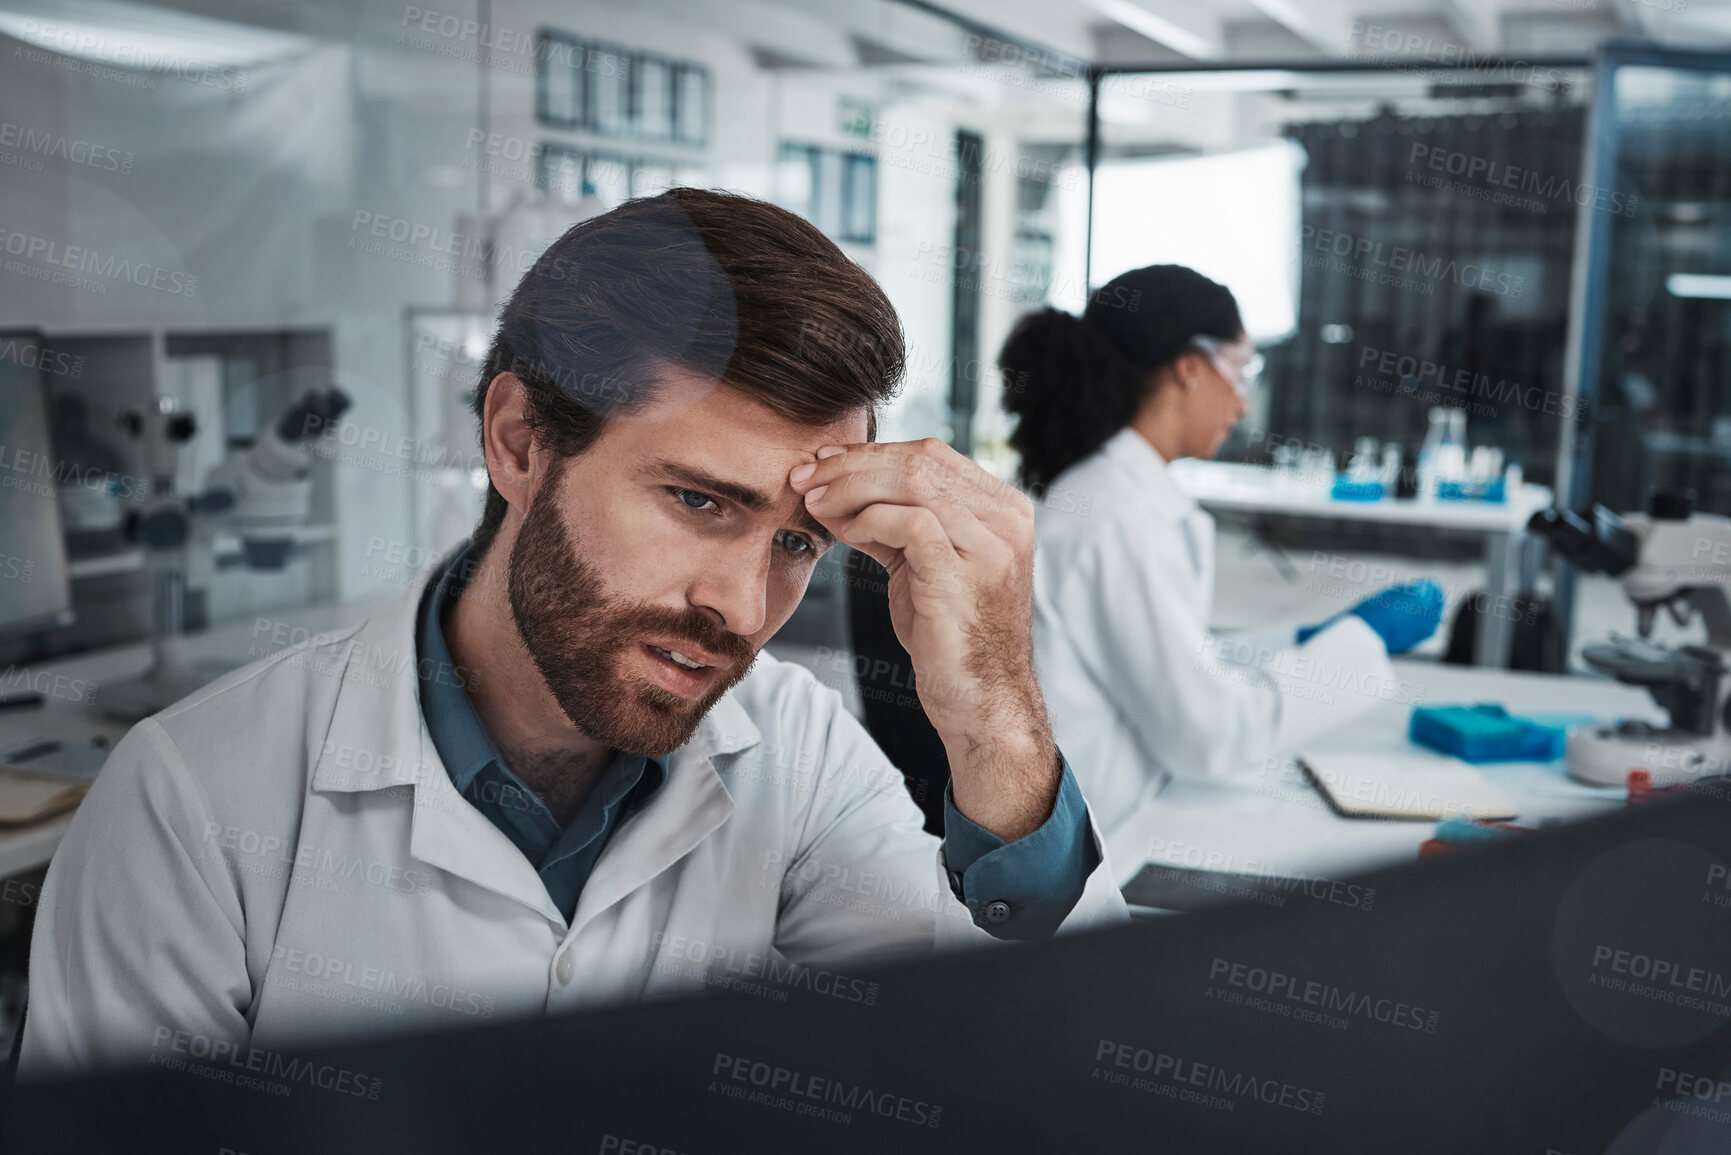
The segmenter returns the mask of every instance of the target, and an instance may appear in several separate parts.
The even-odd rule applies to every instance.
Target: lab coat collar
[[[413,857],[527,905],[564,924],[535,869],[507,837],[456,790],[434,747],[421,712],[414,629],[417,606],[430,576],[442,571],[449,557],[427,568],[406,595],[363,623],[350,641],[344,658],[327,663],[342,680],[331,721],[311,778],[314,792],[358,793],[412,785],[414,806],[410,851]],[[574,927],[670,866],[723,823],[734,805],[712,762],[717,756],[739,752],[761,741],[760,731],[730,689],[701,720],[690,742],[670,755],[668,781],[657,794],[614,835],[584,890],[573,921]],[[463,677],[461,669],[441,676]]]
[[[1135,490],[1154,510],[1173,522],[1180,522],[1199,512],[1200,508],[1192,497],[1179,487],[1167,462],[1141,434],[1127,426],[1108,440],[1100,452],[1117,467],[1130,475]]]

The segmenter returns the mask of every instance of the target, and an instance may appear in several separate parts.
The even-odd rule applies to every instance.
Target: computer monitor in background
[[[37,333],[0,331],[0,639],[70,624],[73,619],[68,563],[58,501],[58,479],[52,455],[43,360],[45,346]]]

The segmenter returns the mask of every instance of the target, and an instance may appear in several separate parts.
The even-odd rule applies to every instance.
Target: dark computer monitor
[[[58,481],[49,431],[46,376],[43,367],[47,348],[38,333],[0,330],[0,639],[70,624],[73,617],[68,563],[59,506]]]
[[[1311,1155],[1726,1155],[1731,1135],[1731,780],[1716,781],[1577,824],[1463,848],[1349,880],[1320,880],[1203,910],[1030,945],[782,981],[723,962],[729,985],[710,995],[438,1033],[376,1039],[287,1054],[263,1048],[221,1050],[197,1027],[163,1021],[149,1065],[70,1081],[0,1087],[0,1150],[22,1153],[153,1151],[284,1153],[598,1152],[613,1155],[813,1153]],[[172,959],[159,965],[166,988],[175,984]]]

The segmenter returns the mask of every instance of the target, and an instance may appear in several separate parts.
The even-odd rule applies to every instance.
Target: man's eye
[[[809,539],[799,534],[784,530],[779,532],[779,538],[783,547],[791,554],[797,556],[815,554],[815,548]]]
[[[673,493],[684,505],[694,510],[701,510],[707,505],[713,504],[714,499],[703,493],[686,489],[674,488]]]

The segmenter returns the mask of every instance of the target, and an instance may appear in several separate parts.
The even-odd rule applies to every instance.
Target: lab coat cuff
[[[1050,937],[1081,897],[1088,878],[1100,862],[1099,851],[1091,835],[1086,804],[1071,769],[1060,753],[1061,780],[1052,813],[1041,827],[1010,844],[964,816],[955,805],[951,788],[946,785],[944,861],[952,890],[967,907],[976,925],[1000,939],[1035,940]]]

